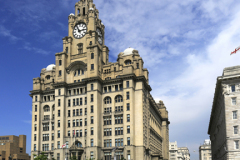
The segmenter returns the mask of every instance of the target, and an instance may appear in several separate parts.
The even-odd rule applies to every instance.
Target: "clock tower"
[[[85,78],[96,77],[100,77],[103,70],[103,65],[108,64],[108,51],[109,53],[108,47],[105,46],[104,37],[104,31],[105,27],[99,18],[99,13],[94,4],[93,5],[93,0],[81,0],[75,4],[75,14],[71,13],[68,17],[68,36],[63,38],[63,51],[56,54],[56,73],[60,77],[56,79],[56,82],[63,82],[72,83],[77,81],[81,81],[81,79]],[[85,74],[80,79],[70,78],[65,74],[76,74],[72,72],[74,72],[78,68]]]
[[[29,92],[32,99],[32,129],[31,160],[42,152],[48,156],[48,159],[53,158],[57,160],[66,160],[76,156],[77,160],[97,159],[108,160],[125,158],[129,160],[169,160],[169,141],[168,126],[170,122],[168,120],[168,113],[163,102],[156,103],[150,93],[151,89],[149,83],[148,70],[143,67],[143,60],[140,56],[137,49],[129,48],[119,53],[116,62],[108,62],[109,54],[108,47],[105,46],[105,28],[99,17],[99,13],[92,0],[81,0],[75,4],[75,13],[71,13],[68,17],[68,36],[63,38],[63,51],[55,54],[55,64],[51,64],[42,69],[39,77],[33,79],[33,90]]]

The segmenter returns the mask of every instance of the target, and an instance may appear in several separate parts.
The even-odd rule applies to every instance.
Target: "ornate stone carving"
[[[229,92],[228,87],[226,84],[222,84],[222,90],[223,90],[222,94],[227,94],[228,96]]]

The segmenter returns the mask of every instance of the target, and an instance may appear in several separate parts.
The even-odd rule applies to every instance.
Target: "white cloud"
[[[0,35],[1,35],[8,38],[12,41],[14,42],[21,39],[22,38],[19,38],[13,35],[10,30],[6,29],[3,25],[0,25]]]

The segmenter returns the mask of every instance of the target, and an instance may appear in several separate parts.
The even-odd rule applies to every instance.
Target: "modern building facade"
[[[9,158],[13,160],[30,160],[30,158],[28,154],[26,152],[26,135],[19,135],[19,137],[17,136],[11,135],[7,135],[9,136],[0,136],[0,160],[9,160]]]
[[[184,156],[183,158],[183,153],[179,151],[177,145],[177,141],[173,142],[170,142],[169,145],[169,159],[172,160],[183,160]]]
[[[178,147],[178,151],[182,156],[183,160],[190,160],[190,156],[189,149],[186,147]]]
[[[148,70],[143,67],[143,60],[136,49],[129,48],[119,54],[116,63],[109,62],[109,50],[105,43],[104,25],[99,18],[99,13],[92,0],[81,0],[75,4],[75,14],[68,15],[68,36],[63,38],[63,51],[55,54],[56,60],[54,64],[48,66],[42,70],[39,77],[33,79],[33,90],[29,92],[32,98],[32,129],[31,154],[39,154],[43,152],[48,155],[49,159],[53,157],[58,160],[67,159],[75,155],[78,160],[83,160],[91,158],[98,159],[109,160],[114,157],[118,160],[123,157],[129,160],[150,160],[169,159],[169,126],[168,113],[163,102],[156,103],[150,93],[151,89],[149,83]]]
[[[200,145],[199,150],[199,160],[212,160],[211,147],[211,143],[210,139],[207,139],[205,140],[203,145]]]
[[[236,66],[232,67],[224,68],[222,76],[219,76],[217,79],[213,102],[211,114],[208,131],[209,136],[210,135],[212,155],[212,160],[226,160],[224,159],[231,160],[240,159],[240,150],[239,146],[240,138],[239,128],[240,120],[239,116],[240,100],[240,66]]]

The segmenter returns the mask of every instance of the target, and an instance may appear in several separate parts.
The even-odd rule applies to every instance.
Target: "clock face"
[[[87,31],[87,27],[85,23],[79,23],[75,25],[73,32],[73,36],[78,39],[80,39],[85,36],[85,35]]]
[[[101,43],[101,46],[103,42],[103,38],[101,30],[98,28],[97,27],[96,31],[98,35],[98,41],[100,45]]]

